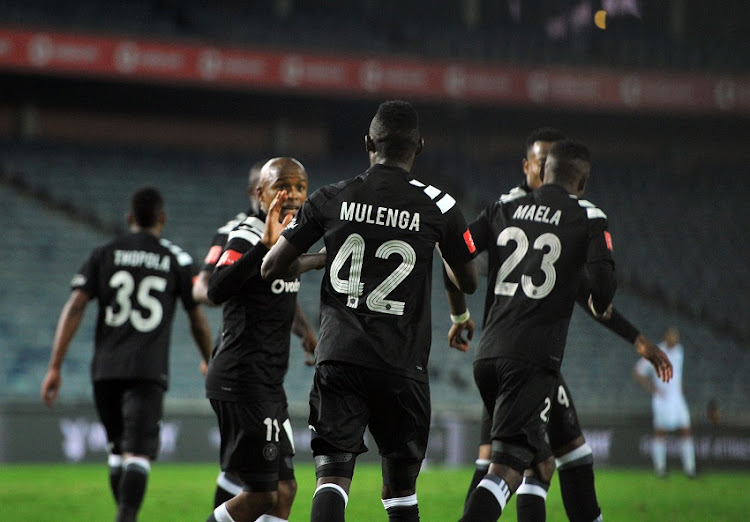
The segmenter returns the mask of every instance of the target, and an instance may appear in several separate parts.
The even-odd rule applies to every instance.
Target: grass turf
[[[692,481],[675,472],[666,479],[658,479],[650,471],[599,469],[596,474],[598,497],[607,521],[713,522],[745,520],[750,512],[750,496],[747,492],[750,476],[748,472],[707,472]],[[114,519],[114,508],[108,486],[106,465],[56,464],[52,465],[0,465],[0,508],[2,520],[19,520],[31,522],[61,522],[87,520],[105,521]],[[217,470],[215,465],[154,463],[147,493],[139,518],[140,522],[204,521],[210,513]],[[418,483],[418,495],[422,522],[456,521],[460,515],[466,488],[472,472],[469,468],[449,469],[433,467],[423,470]],[[379,465],[361,464],[356,470],[347,511],[347,520],[361,522],[388,520],[379,499],[381,479]],[[314,482],[314,469],[309,465],[297,465],[298,492],[290,522],[308,521]],[[548,496],[547,520],[551,522],[566,520],[556,477]],[[513,498],[500,520],[516,521]]]

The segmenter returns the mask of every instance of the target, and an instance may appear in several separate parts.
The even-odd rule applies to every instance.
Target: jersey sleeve
[[[299,251],[304,253],[323,236],[324,232],[322,221],[322,211],[324,206],[329,199],[329,197],[323,189],[319,189],[310,196],[303,204],[295,217],[281,234]]]
[[[177,275],[179,287],[179,295],[185,310],[190,310],[199,304],[194,299],[192,293],[193,279],[195,270],[192,258],[186,254],[187,257],[183,256],[177,256]]]
[[[213,272],[227,242],[228,234],[220,229],[214,236],[208,251],[204,259],[203,264],[202,271]]]
[[[98,286],[97,281],[97,277],[100,264],[100,258],[102,254],[101,248],[96,248],[91,252],[89,256],[78,271],[73,277],[70,283],[71,291],[77,290],[81,290],[85,292],[93,298],[97,296],[97,290]]]
[[[462,264],[466,263],[475,257],[477,249],[471,231],[467,225],[463,214],[458,206],[454,205],[449,211],[444,214],[445,218],[445,226],[443,236],[440,241],[440,249],[442,257],[450,264]]]
[[[490,208],[486,207],[476,219],[469,224],[469,229],[473,239],[477,252],[481,252],[486,251],[490,243],[490,227],[489,212]]]
[[[617,286],[614,271],[614,260],[612,254],[612,245],[611,236],[607,228],[606,216],[597,208],[586,208],[589,228],[586,262],[586,269],[588,273],[593,304],[597,311],[603,311],[609,305],[614,295]]]

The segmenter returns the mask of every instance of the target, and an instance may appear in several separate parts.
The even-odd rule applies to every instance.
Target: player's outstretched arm
[[[186,311],[188,317],[192,336],[198,348],[202,361],[200,368],[204,376],[207,370],[207,365],[211,357],[212,345],[210,329],[208,320],[200,306],[196,306]]]
[[[657,346],[640,333],[635,343],[638,354],[651,363],[654,368],[659,379],[665,382],[669,382],[673,375],[673,367],[666,354]]]
[[[210,281],[211,272],[205,270],[201,270],[196,277],[192,289],[192,296],[195,301],[204,305],[213,307],[219,306],[208,297],[209,279]]]
[[[286,238],[282,236],[264,258],[261,268],[261,276],[267,280],[272,280],[284,276],[288,271],[292,264],[301,254]]]
[[[472,339],[475,328],[475,323],[471,318],[470,313],[466,304],[465,294],[457,288],[449,276],[446,268],[444,265],[443,278],[450,310],[452,325],[449,331],[448,336],[449,346],[464,352],[468,351]],[[466,332],[466,338],[462,337],[464,332]]]
[[[305,365],[311,366],[315,364],[314,355],[315,348],[317,347],[318,342],[316,334],[310,325],[299,303],[297,303],[292,328],[292,332],[296,335],[301,338],[303,351],[306,353]]]
[[[41,385],[41,398],[47,406],[51,407],[57,398],[61,382],[60,370],[70,344],[79,326],[91,296],[82,290],[78,289],[72,292],[61,312],[56,329],[48,370]]]

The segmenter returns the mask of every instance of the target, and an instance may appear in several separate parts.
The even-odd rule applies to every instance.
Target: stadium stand
[[[0,343],[8,348],[0,356],[0,376],[7,384],[0,393],[3,399],[36,399],[59,311],[68,294],[67,283],[90,249],[109,238],[119,222],[121,227],[129,193],[142,184],[156,185],[165,195],[169,219],[164,236],[186,249],[199,264],[215,229],[245,206],[244,173],[257,156],[193,151],[8,141],[0,142],[0,216],[10,272],[0,304]],[[686,346],[687,398],[692,407],[700,410],[711,397],[720,397],[723,410],[740,414],[748,399],[744,380],[750,366],[745,295],[750,288],[749,274],[736,269],[738,260],[750,259],[750,241],[743,231],[750,209],[732,203],[733,194],[750,194],[749,173],[728,175],[715,165],[687,173],[672,173],[656,165],[598,163],[587,195],[609,213],[621,285],[615,304],[651,338],[658,341],[666,324],[677,324]],[[648,401],[630,399],[640,393],[629,374],[637,357],[631,347],[576,311],[570,333],[564,368],[579,408],[583,415],[648,414]],[[439,407],[472,408],[478,403],[472,375],[471,356],[447,348],[448,309],[438,285],[433,297],[433,354],[431,360],[433,394]],[[464,206],[470,219],[481,203],[476,187],[511,187],[516,180],[517,160],[501,163],[502,177],[470,162],[437,157],[423,163],[416,176],[432,176],[461,200],[474,193],[471,203]],[[171,399],[199,399],[204,396],[196,352],[190,339],[183,314],[177,315],[173,331]],[[63,400],[87,399],[93,315],[90,311],[65,363]],[[311,175],[311,189],[352,174],[362,167],[362,158],[302,159]],[[305,403],[313,370],[304,366],[302,352],[294,339],[287,386],[291,402]],[[300,300],[312,322],[317,323],[320,272],[304,276]],[[476,320],[480,321],[484,287],[469,300]],[[460,180],[449,181],[436,165],[467,172]],[[221,323],[217,309],[208,311],[214,332]],[[435,263],[434,279],[439,286],[439,263]]]
[[[80,1],[43,0],[32,2],[0,0],[0,10],[5,24],[77,31],[105,32],[163,38],[282,48],[294,48],[341,53],[372,53],[506,63],[536,64],[601,65],[633,68],[717,71],[743,71],[750,60],[750,44],[740,31],[711,31],[713,20],[699,14],[702,8],[697,1],[684,2],[690,24],[682,33],[665,30],[664,24],[653,22],[667,18],[666,6],[643,6],[652,10],[651,25],[631,20],[620,22],[613,17],[605,38],[598,34],[588,20],[578,26],[568,2],[534,3],[529,12],[545,10],[549,15],[529,21],[523,13],[516,19],[502,2],[483,2],[478,18],[468,23],[459,1],[419,2],[350,2],[346,0],[319,0],[300,2],[250,2],[194,0]],[[553,18],[560,29],[552,35],[532,28],[551,24]],[[706,31],[700,39],[688,37],[700,29]],[[738,11],[743,11],[743,4],[735,2]],[[419,25],[403,21],[420,19]],[[732,53],[722,52],[731,47]]]

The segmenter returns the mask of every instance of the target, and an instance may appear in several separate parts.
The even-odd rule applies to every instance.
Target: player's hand
[[[463,322],[454,324],[450,328],[448,335],[449,346],[464,352],[468,351],[470,346],[470,342],[473,338],[473,334],[475,329],[475,322],[470,318]],[[466,332],[466,339],[463,338],[463,333]]]
[[[199,367],[200,371],[204,378],[207,374],[208,370],[208,362],[202,360],[200,363]]]
[[[595,310],[593,303],[593,296],[590,295],[588,301],[588,305],[593,315],[596,319],[603,320],[608,320],[611,318],[613,311],[613,303],[610,303],[604,312],[600,314]]]
[[[673,367],[666,354],[657,346],[640,333],[635,342],[635,346],[638,354],[650,362],[653,366],[659,379],[666,383],[672,379],[673,375]]]
[[[287,200],[288,196],[287,191],[283,190],[277,193],[272,202],[268,210],[263,234],[261,241],[269,250],[278,240],[282,232],[295,216],[293,214],[289,214],[284,217],[283,221],[279,221],[283,204]]]
[[[302,346],[306,356],[305,361],[305,365],[310,366],[315,366],[315,359],[314,352],[317,346],[318,342],[317,338],[312,330],[308,330],[302,339]]]
[[[59,370],[50,368],[47,372],[41,386],[41,396],[43,401],[48,407],[52,407],[57,397],[61,383],[61,378]]]

